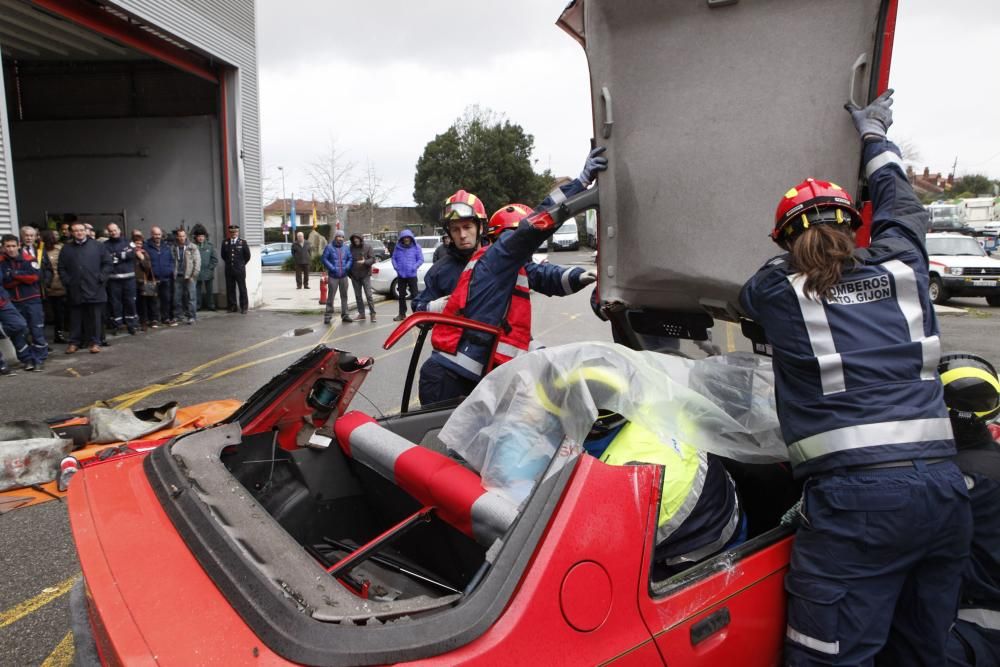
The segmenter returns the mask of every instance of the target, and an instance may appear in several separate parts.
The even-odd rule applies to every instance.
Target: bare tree
[[[380,207],[388,198],[394,188],[384,186],[381,178],[370,161],[367,160],[365,174],[359,183],[358,192],[362,200],[361,205],[367,209],[369,220],[369,233],[375,234],[375,209]]]
[[[336,212],[339,208],[339,203],[354,197],[358,189],[358,181],[355,176],[355,164],[347,159],[344,153],[337,149],[336,142],[331,136],[328,142],[328,146],[323,152],[316,155],[315,159],[306,166],[306,173],[311,183],[313,192],[318,195],[324,200],[330,202]],[[332,234],[336,225],[331,225]]]
[[[273,167],[265,167],[262,171],[262,178],[261,182],[262,198],[265,206],[281,198],[281,179],[280,172],[277,176],[271,171]]]

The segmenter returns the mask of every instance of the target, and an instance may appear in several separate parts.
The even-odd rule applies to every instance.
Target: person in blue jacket
[[[957,611],[962,571],[969,554],[972,527],[967,486],[954,460],[955,445],[937,369],[940,355],[937,320],[928,295],[928,261],[924,241],[930,218],[908,183],[898,148],[885,137],[892,120],[890,89],[866,107],[847,106],[863,142],[864,165],[873,206],[870,247],[855,248],[853,232],[862,222],[847,192],[833,184],[811,179],[789,190],[779,204],[772,238],[788,253],[770,260],[744,285],[739,301],[745,313],[762,326],[773,349],[777,411],[795,477],[805,479],[802,514],[785,582],[788,604],[784,659],[788,665],[872,665],[875,659],[890,665],[944,665],[949,630]]]
[[[391,263],[397,274],[399,314],[393,321],[402,321],[406,316],[406,295],[409,290],[409,299],[413,300],[417,296],[418,280],[418,271],[424,260],[422,250],[416,242],[413,233],[408,229],[404,229],[400,234],[391,256]],[[411,311],[415,311],[415,306],[411,303]]]
[[[973,534],[970,558],[965,569],[958,613],[952,630],[948,649],[949,665],[967,667],[995,667],[1000,664],[1000,511],[1000,447],[987,426],[1000,412],[1000,380],[994,367],[986,360],[974,354],[955,352],[943,356],[938,370],[944,386],[944,397],[952,424],[958,450],[957,461],[969,489],[973,518]]]
[[[348,245],[344,241],[344,233],[339,230],[335,232],[333,242],[324,249],[321,260],[328,273],[329,292],[328,290],[324,319],[324,324],[330,324],[333,316],[334,308],[334,294],[335,288],[339,290],[341,305],[342,322],[349,323],[353,321],[349,315],[348,304],[348,293],[349,273],[353,263],[352,253]]]
[[[535,249],[555,232],[556,228],[540,229],[523,223],[512,231],[506,228],[496,230],[497,237],[472,267],[459,315],[469,319],[508,328],[511,300],[520,292],[535,291],[548,296],[563,296],[574,293],[596,280],[596,275],[580,267],[568,268],[553,264],[536,264],[530,260]],[[454,349],[444,349],[440,332],[436,331],[432,338],[433,352],[420,370],[419,395],[422,406],[466,395],[478,384],[489,356],[493,340],[474,332],[462,333]],[[464,233],[461,228],[464,221],[472,218],[474,211],[464,218],[451,216],[446,204],[444,218],[453,242],[445,258],[435,264],[425,277],[425,288],[414,302],[415,310],[444,312],[464,270],[469,268],[466,263],[478,247],[478,241],[463,262]],[[604,148],[597,148],[590,152],[580,177],[550,193],[537,208],[544,209],[584,191],[607,166],[607,160],[602,155]],[[515,350],[508,347],[507,357],[523,352],[523,346]],[[519,285],[522,271],[527,284]]]
[[[158,320],[167,325],[176,326],[176,322],[172,320],[174,292],[174,277],[175,267],[171,247],[166,241],[161,228],[153,225],[150,232],[150,240],[145,245],[145,249],[150,261],[152,274],[156,281],[158,295],[158,299],[151,299],[149,303],[152,308],[150,325],[155,326]]]

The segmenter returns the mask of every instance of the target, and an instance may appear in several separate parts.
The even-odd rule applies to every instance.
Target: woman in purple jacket
[[[406,291],[409,290],[409,299],[413,299],[416,295],[418,286],[417,275],[418,270],[424,260],[422,250],[415,241],[413,233],[409,229],[405,229],[400,233],[399,238],[391,257],[392,265],[397,274],[399,309],[399,314],[393,321],[402,321],[406,316]],[[413,311],[411,302],[411,312]]]

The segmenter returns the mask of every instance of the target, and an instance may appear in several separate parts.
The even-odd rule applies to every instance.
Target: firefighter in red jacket
[[[530,261],[533,251],[556,231],[556,226],[521,224],[534,211],[520,204],[511,204],[496,212],[490,219],[487,233],[493,243],[475,252],[459,274],[454,289],[438,296],[433,294],[434,280],[425,279],[428,288],[415,300],[415,309],[457,315],[500,327],[504,332],[498,344],[494,362],[499,364],[527,351],[531,338],[530,292],[534,290],[549,296],[562,296],[574,293],[596,280],[596,275],[579,267],[566,268],[551,264],[536,264]],[[490,336],[445,325],[436,325],[432,334],[433,353],[421,369],[419,392],[421,404],[426,405],[466,395],[475,387],[483,373],[492,343]],[[555,204],[586,189],[606,166],[602,147],[591,152],[579,178],[551,193],[539,207],[544,208]],[[446,201],[444,212],[445,225],[469,219],[486,219],[479,199],[460,191]],[[471,203],[457,200],[462,194],[471,199]]]

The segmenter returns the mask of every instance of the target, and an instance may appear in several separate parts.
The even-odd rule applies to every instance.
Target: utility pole
[[[287,200],[285,196],[285,176],[283,166],[279,166],[276,168],[281,172],[282,182],[282,198],[283,208],[282,229],[285,240],[287,243],[287,233],[286,229],[287,221]]]

